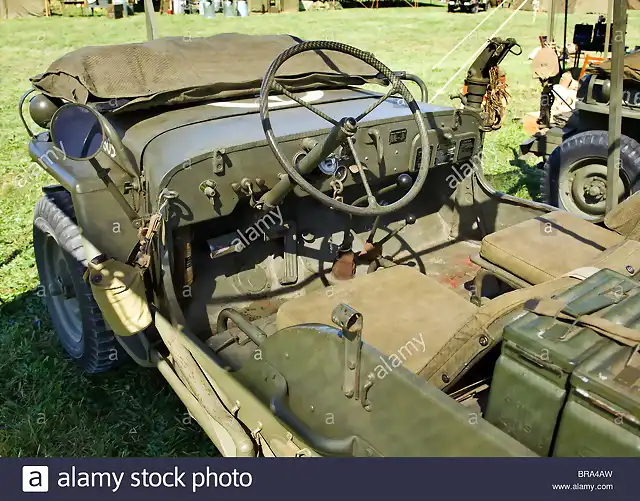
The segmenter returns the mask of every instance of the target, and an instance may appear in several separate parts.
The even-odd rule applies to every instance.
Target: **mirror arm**
[[[109,175],[109,169],[102,168],[100,165],[95,159],[90,159],[89,162],[94,169],[97,175],[105,185],[107,189],[112,195],[120,206],[124,211],[128,218],[135,228],[139,228],[142,222],[141,217],[127,201]]]
[[[119,134],[115,130],[111,123],[102,115],[96,112],[96,116],[98,116],[103,126],[107,139],[111,142],[114,147],[116,154],[122,165],[121,166],[125,171],[128,174],[132,177],[137,179],[139,175],[137,171],[131,163],[125,149]]]

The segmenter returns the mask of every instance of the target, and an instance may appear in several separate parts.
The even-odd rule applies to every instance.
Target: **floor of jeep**
[[[252,298],[243,297],[244,302],[236,304],[227,301],[221,302],[216,292],[214,274],[196,273],[198,284],[194,284],[194,300],[186,313],[188,325],[205,340],[215,333],[218,312],[225,307],[232,307],[239,310],[253,322],[260,321],[262,327],[271,333],[272,330],[263,319],[274,319],[279,307],[287,301],[322,287],[322,282],[312,286],[301,284],[292,297],[287,297],[275,291],[270,295]],[[479,242],[463,240],[461,241],[442,241],[420,250],[413,249],[409,252],[403,250],[391,256],[397,264],[415,266],[423,273],[456,292],[466,299],[470,299],[470,286],[479,267],[470,261],[470,256],[479,251]],[[201,255],[196,261],[204,259]]]

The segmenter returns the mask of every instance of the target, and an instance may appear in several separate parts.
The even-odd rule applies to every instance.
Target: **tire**
[[[446,7],[448,8],[448,12],[451,13],[455,12],[455,7],[451,6]]]
[[[116,339],[112,331],[108,328],[94,299],[90,286],[83,278],[86,265],[80,230],[76,222],[71,195],[65,189],[47,193],[36,202],[34,213],[33,238],[36,263],[41,282],[44,287],[44,297],[54,329],[64,350],[84,372],[91,374],[104,372],[121,364],[128,356]]]
[[[606,173],[608,146],[608,135],[606,131],[594,130],[580,133],[570,137],[554,150],[545,162],[541,179],[541,194],[544,202],[589,219],[597,219],[605,215],[606,193]],[[621,139],[621,167],[620,176],[621,182],[618,192],[620,202],[640,189],[640,143],[622,134]]]

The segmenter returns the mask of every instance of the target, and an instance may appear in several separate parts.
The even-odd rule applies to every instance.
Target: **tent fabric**
[[[45,5],[44,0],[0,0],[0,19],[8,19],[35,16],[43,16],[45,11]]]
[[[609,0],[569,0],[569,13],[587,13],[606,14]],[[540,10],[545,13],[551,9],[552,0],[540,0]],[[640,0],[627,0],[629,10],[640,10]],[[564,12],[565,2],[562,0],[557,2],[557,12]],[[522,10],[532,11],[533,7],[533,0],[528,0],[527,3]],[[512,0],[511,7],[515,9],[521,5],[522,0]]]
[[[113,108],[128,109],[152,106],[181,104],[213,99],[235,98],[254,95],[259,91],[262,79],[272,61],[283,51],[301,42],[299,38],[288,35],[257,36],[232,33],[199,38],[167,37],[143,43],[85,47],[72,52],[53,62],[46,72],[31,79],[32,85],[47,95],[83,104],[91,102],[113,103]],[[379,73],[367,64],[349,55],[333,51],[307,51],[294,56],[283,64],[278,71],[277,80],[291,90],[306,90],[322,87],[343,87],[347,85],[357,85],[376,80]]]

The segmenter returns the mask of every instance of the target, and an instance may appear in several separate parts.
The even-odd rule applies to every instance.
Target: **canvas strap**
[[[554,299],[532,299],[524,303],[525,309],[539,315],[564,320],[571,321],[575,326],[586,327],[591,329],[605,336],[628,346],[637,346],[640,342],[640,331],[630,328],[593,314],[584,315],[577,317],[567,314],[562,311],[568,306],[566,302]]]

